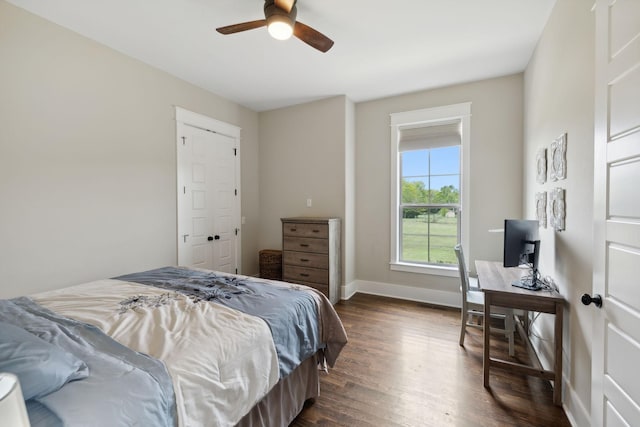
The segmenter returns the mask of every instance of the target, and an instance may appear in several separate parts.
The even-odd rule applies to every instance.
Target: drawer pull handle
[[[300,276],[303,277],[309,277],[309,274],[304,273],[300,273]]]
[[[309,259],[301,258],[300,261],[303,262],[309,262]]]
[[[291,228],[290,230],[291,232],[295,232],[298,230],[295,228]]]
[[[302,244],[301,242],[300,246],[303,247],[307,247],[310,245],[308,244]]]
[[[321,231],[319,230],[314,229],[313,231],[312,229],[313,233],[318,233]]]

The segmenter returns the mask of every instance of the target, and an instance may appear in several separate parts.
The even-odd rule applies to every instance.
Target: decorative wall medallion
[[[565,133],[553,141],[550,148],[549,169],[550,180],[553,181],[561,180],[566,178],[566,156],[567,134]]]
[[[557,231],[561,231],[565,229],[565,190],[561,188],[556,188],[551,191],[549,197],[549,207],[550,225],[553,229]]]
[[[536,161],[537,177],[536,179],[538,183],[543,184],[546,182],[547,170],[547,166],[546,149],[542,148],[537,151]]]
[[[539,226],[545,228],[547,227],[547,215],[546,211],[547,205],[547,192],[540,192],[536,194],[536,217],[539,223]]]

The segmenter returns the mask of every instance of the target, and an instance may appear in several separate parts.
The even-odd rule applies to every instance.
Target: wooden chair
[[[459,271],[461,282],[462,305],[461,314],[461,319],[460,346],[464,346],[466,327],[473,327],[483,329],[482,321],[489,321],[484,319],[484,294],[480,289],[477,279],[469,277],[461,245],[457,244],[454,249],[458,259]],[[492,318],[498,318],[504,321],[504,329],[497,329],[492,327],[492,330],[504,333],[509,342],[509,355],[514,356],[514,333],[515,327],[513,310],[493,307],[491,315]],[[470,321],[473,317],[477,317],[479,320],[478,324]]]

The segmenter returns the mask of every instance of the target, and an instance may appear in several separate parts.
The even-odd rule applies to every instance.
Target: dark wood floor
[[[336,309],[344,324],[349,340],[334,368],[321,378],[321,396],[295,419],[292,426],[467,426],[571,426],[562,409],[553,405],[551,385],[543,380],[495,370],[491,372],[491,391],[482,386],[482,331],[477,329],[467,330],[464,349],[458,345],[460,326],[459,311],[417,303],[367,295],[357,294],[351,300],[338,303]],[[499,334],[492,338],[492,353],[507,359],[507,341]],[[529,360],[523,343],[517,338],[515,359],[522,362]]]

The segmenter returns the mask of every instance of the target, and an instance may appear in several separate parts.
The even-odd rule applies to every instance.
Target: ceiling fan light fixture
[[[267,26],[269,34],[274,38],[278,40],[287,40],[292,36],[293,32],[293,23],[287,16],[279,15],[272,15],[268,21],[268,26]]]
[[[328,51],[333,46],[334,42],[329,38],[311,27],[296,21],[297,14],[297,10],[296,6],[297,0],[265,0],[264,7],[264,11],[265,19],[250,21],[218,28],[216,29],[219,33],[227,35],[267,26],[269,34],[274,38],[280,40],[287,40],[293,35],[305,43],[323,53]]]

